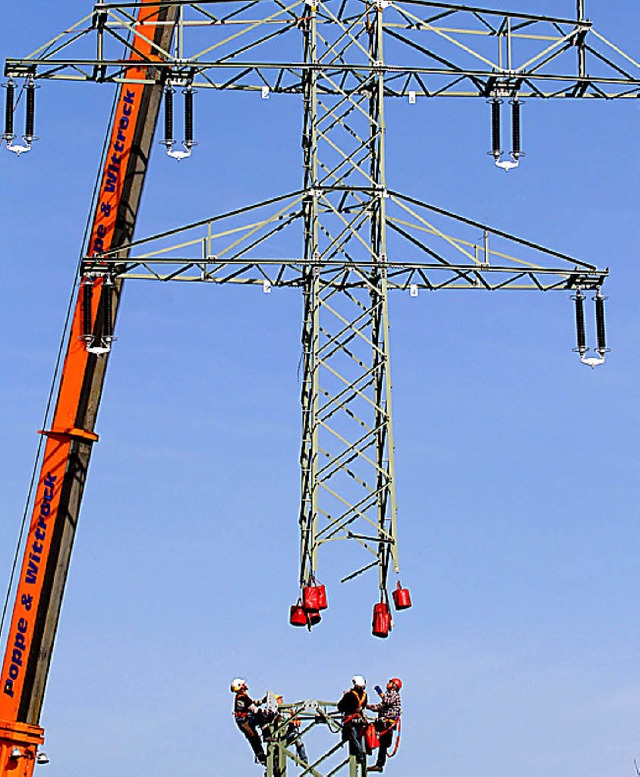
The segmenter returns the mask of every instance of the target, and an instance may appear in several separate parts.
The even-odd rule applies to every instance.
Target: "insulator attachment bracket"
[[[590,350],[586,344],[586,333],[584,309],[584,301],[586,297],[579,288],[571,299],[575,301],[576,346],[573,350],[579,354],[582,363],[593,368],[604,363],[606,353],[610,351],[606,343],[606,335],[604,311],[604,302],[606,298],[602,296],[600,288],[597,288],[595,297],[592,298],[595,303],[595,315],[597,346],[594,350],[599,355],[587,357],[586,353]]]

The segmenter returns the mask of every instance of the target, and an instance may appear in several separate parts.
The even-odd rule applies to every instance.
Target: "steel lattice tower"
[[[388,573],[398,570],[388,296],[394,290],[417,295],[420,290],[600,290],[608,271],[407,196],[389,186],[385,164],[385,102],[394,98],[478,97],[492,103],[494,160],[506,169],[517,166],[520,156],[519,99],[584,98],[609,100],[640,97],[640,66],[596,31],[578,0],[576,19],[493,10],[425,0],[328,0],[321,2],[262,0],[255,2],[166,0],[166,26],[173,31],[173,45],[151,44],[153,56],[139,60],[135,73],[122,62],[122,46],[131,54],[145,3],[97,3],[92,14],[28,57],[8,60],[4,71],[11,84],[49,79],[149,84],[166,95],[165,146],[174,157],[192,154],[192,116],[185,133],[184,151],[176,152],[172,116],[174,90],[185,89],[185,105],[193,106],[193,92],[225,90],[299,95],[303,100],[301,190],[140,240],[120,240],[116,248],[104,251],[89,242],[78,282],[109,281],[117,291],[127,279],[260,285],[301,289],[304,302],[302,333],[302,415],[299,585],[305,586],[319,571],[319,548],[343,539],[365,550],[364,560],[343,576],[343,581],[376,567],[381,599],[388,600]],[[513,102],[512,162],[503,162],[499,135],[500,102]],[[289,256],[275,256],[271,238],[300,227]],[[99,322],[87,339],[104,340],[104,327]]]
[[[383,63],[382,6],[362,6],[359,14],[345,21],[324,10],[324,21],[330,21],[341,34],[328,39],[318,23],[318,8],[310,5],[303,25],[305,69],[303,79],[304,123],[302,143],[304,151],[304,321],[302,338],[304,367],[302,396],[301,505],[301,586],[315,576],[319,545],[343,537],[355,539],[375,556],[384,595],[390,558],[397,564],[395,487],[394,483],[386,251],[384,84],[382,72],[374,69]],[[352,51],[366,68],[355,88],[331,74],[331,68],[342,61],[352,61]],[[338,256],[345,261],[344,287],[325,283],[317,269]],[[371,266],[360,269],[353,258],[365,256]]]

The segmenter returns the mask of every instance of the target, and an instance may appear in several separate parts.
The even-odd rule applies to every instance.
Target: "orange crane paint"
[[[105,306],[104,290],[110,280],[106,275],[83,280],[93,286],[89,295],[81,284],[78,290],[51,428],[40,432],[47,437],[17,586],[0,679],[0,777],[31,777],[36,762],[44,763],[49,759],[37,750],[45,738],[39,721],[75,530],[75,523],[93,443],[99,439],[93,428],[100,397],[106,357],[88,352],[87,330],[101,331]],[[166,25],[168,10],[160,4],[147,1],[141,6],[136,26],[136,43],[125,67],[141,82],[123,84],[119,92],[90,235],[89,252],[99,260],[99,253],[120,244],[133,228],[141,189],[131,183],[144,177],[147,165],[140,158],[148,156],[155,116],[149,106],[152,93],[161,87],[147,80],[147,67],[136,66],[135,62],[158,58],[153,42],[166,42],[172,31]]]

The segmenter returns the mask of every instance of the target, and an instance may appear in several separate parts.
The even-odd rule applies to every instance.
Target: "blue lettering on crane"
[[[104,193],[111,193],[115,192],[115,185],[117,181],[117,175],[119,171],[120,159],[117,153],[121,153],[124,149],[123,143],[126,139],[122,130],[126,129],[129,124],[129,119],[128,117],[131,113],[134,102],[135,92],[131,90],[127,90],[122,103],[122,114],[119,119],[119,130],[112,148],[116,153],[111,156],[110,160],[111,164],[107,167],[106,176],[106,180],[104,188]]]
[[[48,528],[47,521],[51,514],[51,502],[53,498],[57,477],[48,472],[43,481],[43,495],[35,528],[33,532],[33,540],[27,550],[28,554],[24,582],[30,585],[37,583],[41,565],[44,546]],[[27,648],[26,637],[29,627],[29,621],[24,617],[19,617],[14,634],[9,639],[7,646],[7,654],[11,649],[11,658],[8,670],[8,676],[4,683],[3,692],[10,697],[14,697],[14,684],[18,679],[22,670],[24,661],[24,654]],[[29,594],[23,594],[19,603],[27,614],[33,608],[33,596]]]
[[[122,155],[125,150],[126,136],[123,132],[130,126],[130,118],[135,100],[136,94],[133,90],[127,89],[121,103],[121,112],[118,118],[117,131],[107,158],[107,164],[103,184],[102,196],[115,193],[120,174]],[[91,250],[93,256],[102,253],[106,250],[105,239],[107,232],[106,228],[101,224],[94,235]],[[108,219],[112,208],[111,204],[104,202],[98,202],[98,216],[105,215]]]
[[[54,494],[54,488],[57,477],[48,473],[44,480],[43,498],[40,506],[38,519],[34,534],[35,538],[31,545],[29,555],[27,559],[27,566],[25,574],[25,583],[34,585],[37,581],[41,560],[41,556],[43,549],[43,542],[46,537],[47,525],[46,521],[50,515],[51,509],[50,503]]]

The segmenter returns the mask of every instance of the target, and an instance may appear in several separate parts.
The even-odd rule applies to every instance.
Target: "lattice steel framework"
[[[318,700],[305,700],[273,707],[277,710],[277,718],[263,731],[267,736],[267,749],[266,777],[286,777],[289,767],[296,769],[299,777],[328,777],[348,770],[349,777],[366,777],[366,764],[359,764],[354,756],[345,754],[341,734],[341,714],[337,711],[335,702],[329,702]],[[303,741],[310,762],[302,760],[296,746],[296,740]]]
[[[322,15],[339,33],[329,37],[318,22],[318,8],[310,5],[303,23],[304,53],[303,98],[305,109],[303,136],[304,160],[304,320],[302,337],[304,368],[302,395],[301,512],[301,586],[315,575],[319,545],[340,538],[353,538],[373,554],[380,573],[380,589],[386,592],[386,577],[390,557],[396,565],[396,505],[394,481],[388,319],[384,153],[384,84],[382,74],[373,70],[382,60],[382,8],[362,6],[358,15],[344,20],[326,10]],[[325,284],[318,268],[337,257],[347,261],[348,273],[361,281],[362,289]],[[366,68],[356,85],[349,85],[330,70],[344,59],[362,61]],[[354,261],[364,255],[371,264],[364,272]],[[319,92],[319,80],[326,88]]]
[[[260,284],[265,288],[292,286],[301,289],[304,298],[300,525],[301,539],[300,586],[316,575],[321,545],[347,539],[367,551],[366,561],[344,575],[343,580],[377,567],[381,599],[387,600],[388,573],[398,570],[388,303],[389,290],[486,289],[600,289],[607,271],[446,211],[388,188],[385,166],[385,99],[455,96],[501,98],[637,98],[640,94],[640,65],[594,30],[579,0],[576,19],[531,15],[419,0],[329,0],[325,2],[192,2],[167,0],[178,9],[172,50],[157,49],[159,61],[149,62],[144,82],[219,90],[226,89],[298,94],[303,102],[303,187],[300,191],[135,242],[116,253],[101,254],[88,246],[82,270],[84,277],[139,278],[167,281]],[[11,81],[53,79],[126,83],[131,78],[122,64],[121,48],[129,46],[139,3],[97,3],[92,14],[27,58],[6,60],[5,74]],[[292,254],[283,258],[272,245],[299,224],[304,236],[288,242]]]

